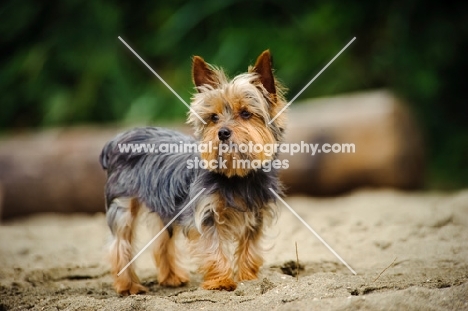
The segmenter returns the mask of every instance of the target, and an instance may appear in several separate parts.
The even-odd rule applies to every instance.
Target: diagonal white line
[[[178,94],[178,93],[173,90],[169,84],[165,82],[165,80],[148,65],[131,47],[119,36],[118,39],[136,56],[153,74],[171,91],[188,109],[198,117],[203,124],[207,124],[206,123],[182,98]]]
[[[312,83],[316,80],[321,73],[327,69],[329,65],[335,61],[343,51],[350,46],[354,40],[355,42],[356,37],[354,37],[334,58],[314,77],[301,89],[293,99],[289,101],[289,102],[284,108],[279,111],[275,117],[268,122],[268,124],[270,124],[282,113],[291,105],[293,101],[297,99],[310,85]]]
[[[324,241],[322,237],[305,222],[288,204],[271,188],[269,188],[272,193],[293,213],[316,237],[344,264],[354,275],[358,274],[343,260],[341,256],[340,256]]]
[[[116,276],[119,276],[137,259],[154,241],[172,224],[194,201],[197,197],[199,197],[206,188],[203,188],[195,197],[191,199],[187,205],[166,225],[160,231],[133,257],[131,261],[124,266],[119,272]]]

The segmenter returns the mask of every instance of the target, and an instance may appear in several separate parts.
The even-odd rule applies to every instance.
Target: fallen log
[[[360,187],[389,187],[408,190],[422,187],[424,180],[424,148],[421,132],[406,105],[397,97],[386,91],[374,91],[306,101],[290,110],[288,119],[290,124],[286,139],[290,143],[306,142],[323,146],[328,143],[332,148],[336,143],[336,150],[342,148],[342,152],[334,153],[332,149],[328,154],[319,149],[315,155],[301,153],[294,156],[283,154],[283,158],[289,161],[289,168],[281,172],[282,179],[291,193],[301,193],[315,195],[334,195]],[[350,145],[354,146],[354,152],[346,152]]]
[[[101,131],[94,129],[76,128],[74,129],[59,129],[47,130],[37,133],[17,135],[2,140],[0,146],[0,182],[4,187],[3,210],[2,218],[7,218],[39,212],[60,212],[64,213],[79,212],[91,212],[104,211],[103,198],[103,187],[105,180],[105,174],[99,166],[98,157],[104,140],[113,136],[109,131]]]
[[[292,143],[334,144],[355,143],[355,153],[318,153],[312,156],[308,153],[298,153],[293,156],[282,154],[281,159],[289,161],[289,168],[281,170],[281,178],[285,183],[288,193],[300,193],[318,195],[333,195],[359,187],[391,187],[403,189],[413,189],[422,186],[424,167],[424,154],[420,133],[408,110],[396,97],[386,92],[370,92],[324,99],[311,100],[294,106],[289,112],[289,123],[285,142]],[[104,187],[106,176],[99,163],[98,157],[105,142],[124,130],[120,127],[108,128],[79,127],[45,130],[35,133],[8,136],[0,139],[0,186],[3,190],[3,200],[0,192],[0,214],[3,219],[40,212],[72,213],[77,212],[104,212]],[[191,133],[191,129],[186,126],[174,127],[186,133]]]

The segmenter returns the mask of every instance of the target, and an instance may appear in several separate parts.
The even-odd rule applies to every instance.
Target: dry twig
[[[374,282],[378,280],[382,274],[394,264],[397,258],[396,256],[395,258],[389,266],[388,266],[379,273],[379,275],[372,281]]]
[[[296,254],[296,267],[297,269],[296,278],[298,282],[299,274],[299,268],[300,270],[299,263],[298,252],[297,241],[295,242]]]

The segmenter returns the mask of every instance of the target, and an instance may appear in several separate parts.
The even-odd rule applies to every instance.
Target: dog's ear
[[[256,63],[252,69],[252,71],[258,73],[260,77],[260,80],[265,89],[271,94],[276,94],[275,81],[272,71],[272,58],[269,50],[265,50],[257,59]]]
[[[216,87],[218,83],[217,82],[216,76],[214,72],[210,67],[204,60],[204,59],[198,56],[193,56],[192,72],[193,82],[197,88],[204,85],[209,85],[213,87]],[[197,90],[200,92],[200,89]]]

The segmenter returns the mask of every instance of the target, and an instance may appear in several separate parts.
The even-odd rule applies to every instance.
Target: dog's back
[[[158,212],[163,221],[169,220],[186,201],[189,196],[189,187],[197,173],[196,169],[187,170],[187,161],[193,159],[198,156],[194,148],[188,151],[178,147],[196,144],[194,139],[175,131],[156,127],[134,128],[118,135],[105,145],[100,156],[101,167],[107,171],[108,177],[105,193],[107,205],[117,198],[136,198],[147,206],[150,210]]]

